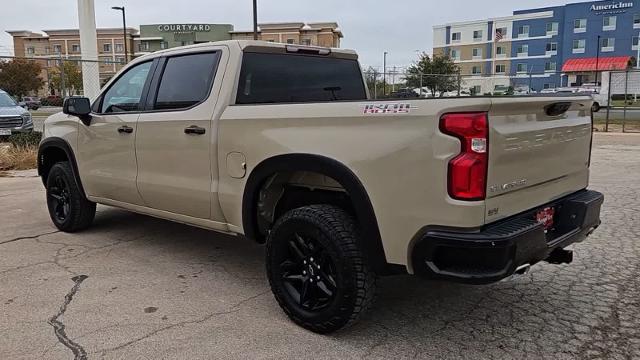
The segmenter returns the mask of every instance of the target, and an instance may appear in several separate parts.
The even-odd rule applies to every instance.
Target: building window
[[[459,32],[455,32],[457,33],[452,33],[451,36],[452,42],[460,42],[461,40],[461,33]]]
[[[35,51],[34,47],[27,47],[27,54],[32,55],[36,52]]]
[[[482,30],[478,30],[473,32],[473,39],[475,42],[482,41],[483,39],[483,32]]]
[[[638,36],[634,36],[632,39],[632,50],[638,50],[639,37]]]
[[[301,43],[303,44],[301,45],[307,45],[307,46],[311,45],[311,39],[302,39]]]
[[[72,52],[80,52],[80,45],[78,44],[72,44]]]
[[[116,43],[115,46],[115,51],[116,53],[120,53],[124,52],[124,48],[123,44],[119,43]]]
[[[480,75],[482,74],[482,70],[481,66],[473,66],[472,69],[472,74],[475,75]]]
[[[48,55],[50,54],[51,50],[52,49],[48,46],[47,46],[43,49],[45,50],[45,54]]]
[[[587,28],[587,19],[576,19],[574,22],[574,33],[582,33],[586,32]]]
[[[160,48],[163,49],[167,49],[168,47],[168,42],[164,41],[163,40],[160,44]]]
[[[476,85],[472,87],[471,86],[470,91],[472,96],[476,96],[480,94],[481,94],[482,89],[480,85]]]
[[[524,44],[526,45],[521,45],[517,47],[517,56],[519,57],[523,57],[528,56],[528,45]]]
[[[545,72],[555,72],[557,68],[557,66],[556,62],[546,62],[545,65]]]
[[[506,65],[502,64],[497,64],[495,67],[495,73],[498,74],[505,74],[506,72]]]
[[[633,23],[634,28],[636,29],[640,28],[640,14],[635,14],[634,16]]]
[[[103,52],[110,52],[112,51],[111,44],[107,43],[106,43],[104,44],[103,45]]]
[[[615,38],[605,38],[601,40],[601,51],[604,52],[611,52],[615,51]]]
[[[545,83],[544,85],[543,83],[543,89],[551,89],[555,88],[554,84],[549,83]]]
[[[125,63],[125,58],[120,56],[116,56],[118,57],[115,57],[115,62],[118,64],[120,64],[124,65]]]
[[[524,38],[529,37],[530,27],[529,25],[522,25],[524,26],[519,26],[518,29],[517,37],[520,38]]]
[[[605,16],[603,19],[603,31],[612,31],[616,30],[617,17],[615,16]]]
[[[558,33],[559,22],[551,22],[546,24],[546,32],[548,36],[551,36],[559,34]]]
[[[295,44],[295,40],[293,39],[288,39],[286,40],[287,44]]]
[[[555,42],[550,42],[552,43],[547,43],[546,48],[546,55],[557,55],[557,48],[558,44]]]
[[[473,59],[481,59],[483,55],[482,52],[482,48],[473,48],[472,51],[472,55]]]
[[[528,69],[527,64],[523,63],[519,63],[518,65],[517,63],[517,73],[523,74],[521,73],[527,73],[528,71]]]
[[[57,44],[53,46],[54,50],[54,53],[57,54],[61,54],[62,52],[62,46],[58,44]]]
[[[503,39],[509,38],[508,37],[508,28],[506,27],[496,28],[496,33],[498,32],[502,35]]]
[[[148,41],[142,41],[139,45],[139,51],[149,51],[150,47],[150,45]]]
[[[581,40],[574,40],[573,43],[573,53],[576,54],[580,54],[585,53],[586,41],[583,39],[579,39]]]
[[[500,46],[496,48],[496,57],[506,57],[506,49],[507,48]]]
[[[451,52],[451,58],[455,60],[460,60],[460,51],[455,49],[452,49]]]

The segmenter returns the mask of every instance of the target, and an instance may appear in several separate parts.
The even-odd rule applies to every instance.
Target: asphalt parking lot
[[[264,273],[263,248],[248,241],[106,207],[100,207],[93,228],[83,233],[70,235],[55,231],[48,218],[42,185],[32,172],[17,173],[22,177],[0,178],[0,212],[3,216],[0,231],[0,359],[43,359],[98,358],[116,359],[307,358],[463,358],[640,359],[640,167],[640,135],[596,134],[592,165],[592,188],[606,193],[602,227],[584,243],[575,246],[575,263],[561,266],[539,264],[527,275],[488,286],[469,286],[425,281],[406,276],[382,279],[378,301],[372,312],[357,326],[332,336],[317,335],[298,328],[284,316],[270,293]]]

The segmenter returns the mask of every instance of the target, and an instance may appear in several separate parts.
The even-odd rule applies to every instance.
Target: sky
[[[311,22],[336,21],[345,34],[340,47],[354,49],[359,53],[362,66],[382,67],[384,51],[388,52],[387,66],[405,67],[415,61],[419,52],[432,52],[432,26],[452,22],[474,20],[511,15],[514,10],[563,5],[568,1],[554,0],[447,0],[443,1],[423,0],[398,0],[392,1],[373,0],[258,0],[259,22],[283,22],[292,21]],[[137,27],[141,24],[170,23],[222,23],[233,24],[236,30],[250,30],[252,26],[252,0],[95,0],[96,22],[98,27],[122,27],[121,12],[111,10],[111,6],[126,6],[127,26]],[[4,6],[0,14],[0,55],[12,55],[12,39],[4,30],[36,30],[78,28],[77,0],[21,0],[13,3],[20,6]],[[12,0],[0,0],[7,3]]]

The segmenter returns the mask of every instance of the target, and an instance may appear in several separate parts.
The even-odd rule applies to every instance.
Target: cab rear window
[[[239,82],[236,104],[302,103],[309,102],[323,102],[353,100],[366,100],[366,91],[358,62],[355,60],[316,56],[262,53],[244,53]]]

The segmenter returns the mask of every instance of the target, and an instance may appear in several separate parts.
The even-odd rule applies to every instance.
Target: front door
[[[79,152],[77,155],[84,188],[88,196],[139,205],[144,205],[136,187],[137,166],[135,152],[135,139],[142,97],[145,85],[150,80],[149,75],[151,71],[152,62],[148,61],[134,66],[121,75],[94,104],[91,122],[88,126],[80,124],[78,143]]]
[[[217,158],[212,155],[217,154],[217,134],[212,126],[217,94],[211,92],[220,56],[219,50],[211,52],[188,53],[161,58],[152,83],[145,111],[139,118],[136,145],[138,172],[137,184],[141,195],[147,206],[155,209],[202,219],[210,219],[221,221],[221,211],[217,211],[217,192],[214,188],[214,179],[217,179]]]

